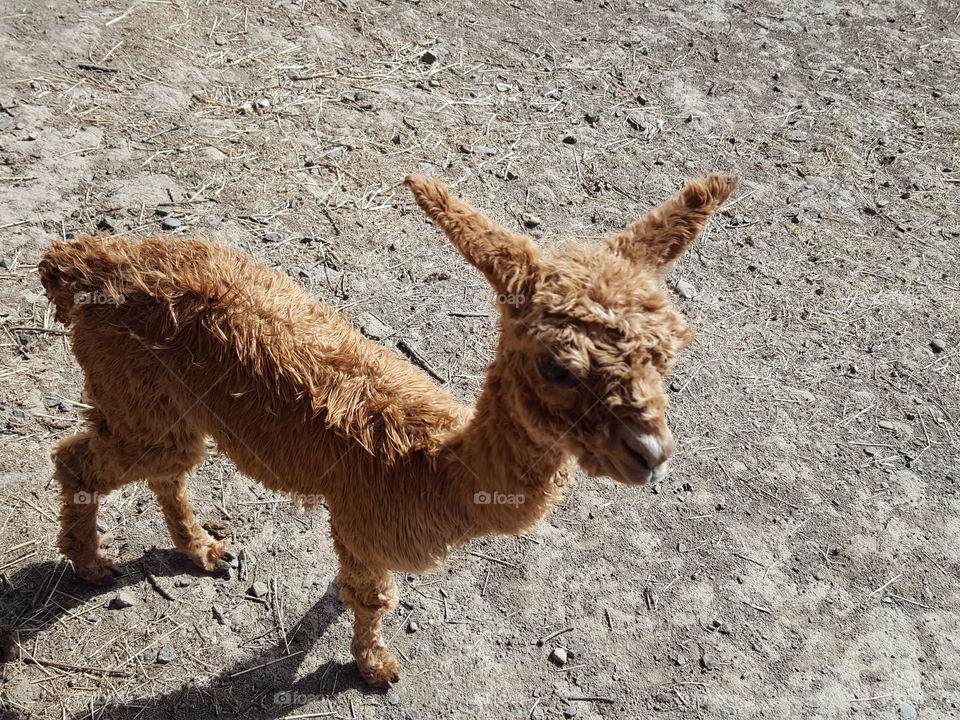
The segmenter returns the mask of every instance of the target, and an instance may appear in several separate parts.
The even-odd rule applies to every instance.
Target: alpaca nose
[[[633,455],[651,469],[655,469],[667,461],[674,451],[674,442],[670,430],[664,427],[661,431],[656,433],[637,427],[625,426],[620,434],[624,444]]]

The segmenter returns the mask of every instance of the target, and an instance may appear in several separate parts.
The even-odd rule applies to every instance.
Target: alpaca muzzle
[[[659,434],[643,429],[626,426],[621,430],[620,437],[624,454],[627,460],[625,469],[629,481],[638,484],[644,484],[652,481],[658,481],[666,475],[669,457],[673,454],[674,446],[672,435],[665,427]]]

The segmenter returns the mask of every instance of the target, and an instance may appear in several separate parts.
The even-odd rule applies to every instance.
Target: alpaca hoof
[[[113,567],[113,559],[104,555],[99,555],[93,562],[85,564],[74,563],[75,574],[83,580],[94,585],[103,586],[113,585],[116,581],[115,577],[116,571]]]
[[[233,556],[226,550],[227,542],[210,540],[209,542],[201,545],[187,553],[191,560],[199,567],[208,572],[215,572],[223,568],[223,563],[228,562]]]
[[[358,664],[362,676],[369,685],[376,687],[385,687],[398,681],[400,676],[400,663],[392,656],[386,650],[362,665]]]

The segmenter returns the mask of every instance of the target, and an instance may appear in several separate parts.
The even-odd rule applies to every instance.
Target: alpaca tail
[[[91,304],[116,304],[122,300],[123,294],[120,286],[123,273],[117,262],[118,256],[123,257],[129,248],[128,242],[118,238],[102,238],[82,237],[75,241],[55,241],[37,266],[40,278],[47,295],[54,305],[56,319],[65,325],[71,325],[76,307]]]

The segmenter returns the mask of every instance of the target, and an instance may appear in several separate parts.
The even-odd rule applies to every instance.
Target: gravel
[[[566,650],[562,648],[555,648],[551,653],[549,657],[550,661],[559,666],[566,664],[568,660],[568,654]]]
[[[262,598],[267,596],[269,592],[269,589],[266,583],[261,581],[255,581],[248,591],[251,596],[258,598]]]
[[[168,230],[173,230],[180,227],[182,225],[182,221],[180,219],[173,217],[166,217],[161,223],[161,228]]]
[[[131,607],[137,604],[137,599],[128,593],[122,592],[114,596],[110,601],[107,608],[114,610]]]
[[[176,653],[173,647],[169,645],[163,645],[158,651],[156,657],[156,662],[159,664],[168,664],[176,657]]]

